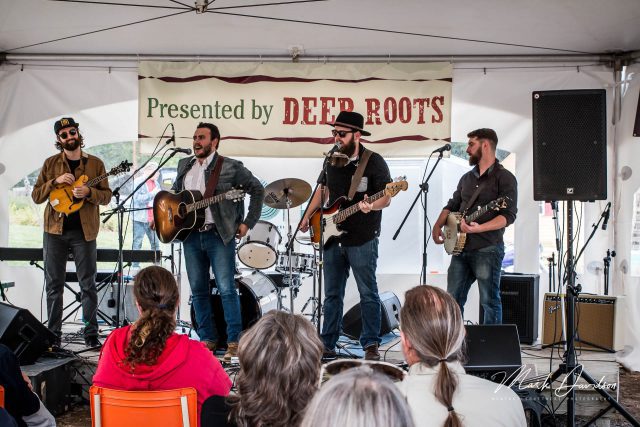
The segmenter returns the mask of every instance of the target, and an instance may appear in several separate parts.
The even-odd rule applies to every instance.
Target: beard
[[[71,140],[68,140],[61,144],[63,148],[64,149],[68,151],[73,151],[77,149],[81,144],[81,142],[77,137]]]
[[[471,154],[469,154],[469,164],[470,166],[474,166],[478,164],[482,158],[482,154],[481,150],[478,149],[475,153]]]
[[[199,153],[197,153],[194,155],[198,158],[206,158],[210,155],[213,150],[213,144],[206,146],[198,146],[203,150]],[[196,146],[194,146],[194,151],[195,153]]]
[[[341,145],[339,152],[345,155],[350,158],[355,154],[355,150],[356,148],[355,143],[353,138],[353,134],[350,135],[352,135],[350,141]]]

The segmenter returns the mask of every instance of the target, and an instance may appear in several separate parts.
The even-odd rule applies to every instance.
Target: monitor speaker
[[[580,349],[603,350],[613,352],[623,349],[623,337],[622,322],[624,296],[611,296],[589,295],[582,294],[577,299],[575,312],[576,336],[575,347]],[[560,344],[564,339],[561,316],[563,306],[559,300],[564,298],[564,294],[547,293],[544,298],[543,331],[542,345]]]
[[[21,365],[29,365],[34,363],[48,348],[54,344],[57,338],[56,335],[34,317],[28,310],[4,303],[0,303],[0,342],[10,348],[17,357]]]
[[[500,293],[502,304],[502,324],[514,324],[517,326],[520,342],[526,344],[533,344],[538,337],[539,288],[539,275],[533,274],[503,273],[500,282]],[[480,305],[480,322],[484,317],[484,311],[482,305]]]
[[[534,201],[579,200],[583,201],[602,200],[607,199],[607,147],[606,90],[590,90],[533,91],[533,165]]]
[[[397,296],[392,292],[387,291],[380,295],[382,310],[381,328],[380,337],[399,327],[399,318],[401,305]],[[362,323],[360,302],[358,303],[345,314],[342,320],[342,333],[346,336],[353,339],[359,339],[362,329]]]
[[[504,324],[500,325],[465,325],[466,333],[465,345],[467,360],[464,365],[466,373],[496,382],[501,383],[522,366],[518,332],[516,325]]]

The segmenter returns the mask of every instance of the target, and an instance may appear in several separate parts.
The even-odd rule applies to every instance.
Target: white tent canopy
[[[600,261],[607,248],[616,248],[618,254],[612,265],[612,293],[628,295],[627,349],[621,360],[632,369],[640,370],[640,334],[637,329],[638,277],[631,276],[631,237],[635,193],[640,186],[640,177],[633,171],[630,178],[623,180],[620,171],[625,165],[633,170],[640,150],[632,132],[640,86],[635,78],[636,66],[627,67],[627,85],[622,85],[612,66],[633,64],[640,46],[640,4],[635,0],[622,0],[607,8],[599,1],[544,1],[527,4],[506,1],[466,2],[351,0],[231,8],[270,1],[245,2],[217,0],[201,15],[185,10],[179,2],[143,0],[127,2],[132,6],[42,0],[0,1],[0,82],[0,218],[0,247],[8,244],[8,192],[25,174],[40,167],[44,158],[54,153],[51,129],[53,121],[63,115],[72,115],[80,122],[89,146],[137,139],[137,58],[253,60],[290,60],[293,51],[296,60],[359,61],[449,59],[454,63],[452,141],[465,141],[467,131],[481,127],[493,127],[500,137],[499,147],[516,154],[516,173],[519,183],[519,215],[515,225],[515,272],[538,273],[538,203],[533,200],[531,92],[537,90],[603,88],[607,90],[609,199],[614,207],[611,228],[597,234],[585,254],[584,262]],[[381,286],[400,292],[417,283],[421,248],[420,233],[405,231],[398,243],[390,239],[406,208],[401,202],[385,215],[381,255]],[[459,168],[445,165],[433,178],[428,214],[432,222],[460,176]],[[23,274],[30,278],[27,292],[15,297],[14,304],[34,304],[30,295],[40,295],[42,279],[0,264],[0,277]],[[280,169],[271,163],[247,158],[244,162],[267,180],[282,178]],[[314,160],[288,165],[292,175],[314,182],[316,166]],[[445,271],[449,259],[431,245],[429,252],[429,270]],[[579,278],[586,292],[601,292],[601,277],[586,272]],[[606,201],[585,205],[585,227],[596,221]],[[417,186],[424,163],[406,164]],[[613,119],[616,93],[622,105],[620,122]],[[416,211],[409,225],[421,230],[420,214]],[[149,22],[96,32],[140,20]],[[169,9],[136,6],[132,4],[177,7]],[[148,20],[181,11],[177,16]]]

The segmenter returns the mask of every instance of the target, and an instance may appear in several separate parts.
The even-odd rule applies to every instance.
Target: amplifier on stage
[[[581,294],[577,300],[575,313],[576,335],[575,346],[580,349],[603,350],[613,352],[623,349],[623,329],[624,297]],[[562,344],[565,338],[562,328],[562,321],[561,317],[565,299],[565,294],[546,293],[544,298],[543,317],[543,334],[542,345]]]

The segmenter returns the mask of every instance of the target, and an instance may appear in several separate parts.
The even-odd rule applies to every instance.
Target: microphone
[[[608,202],[608,203],[602,215],[602,216],[604,219],[602,226],[602,230],[606,230],[608,223],[610,215],[611,202]]]
[[[174,147],[176,146],[175,135],[175,131],[173,123],[169,123],[170,127],[171,125],[172,133],[172,137],[170,138],[166,141],[166,145],[169,145],[172,141]]]
[[[329,151],[326,155],[327,157],[332,156],[330,155],[334,153],[341,147],[341,143],[339,141],[334,144],[334,145]]]
[[[432,153],[442,153],[445,151],[450,151],[451,149],[451,145],[449,144],[445,144],[445,145],[439,148],[434,150]]]
[[[191,155],[192,151],[191,149],[187,148],[174,147],[168,149],[177,153],[182,153],[187,155]]]

